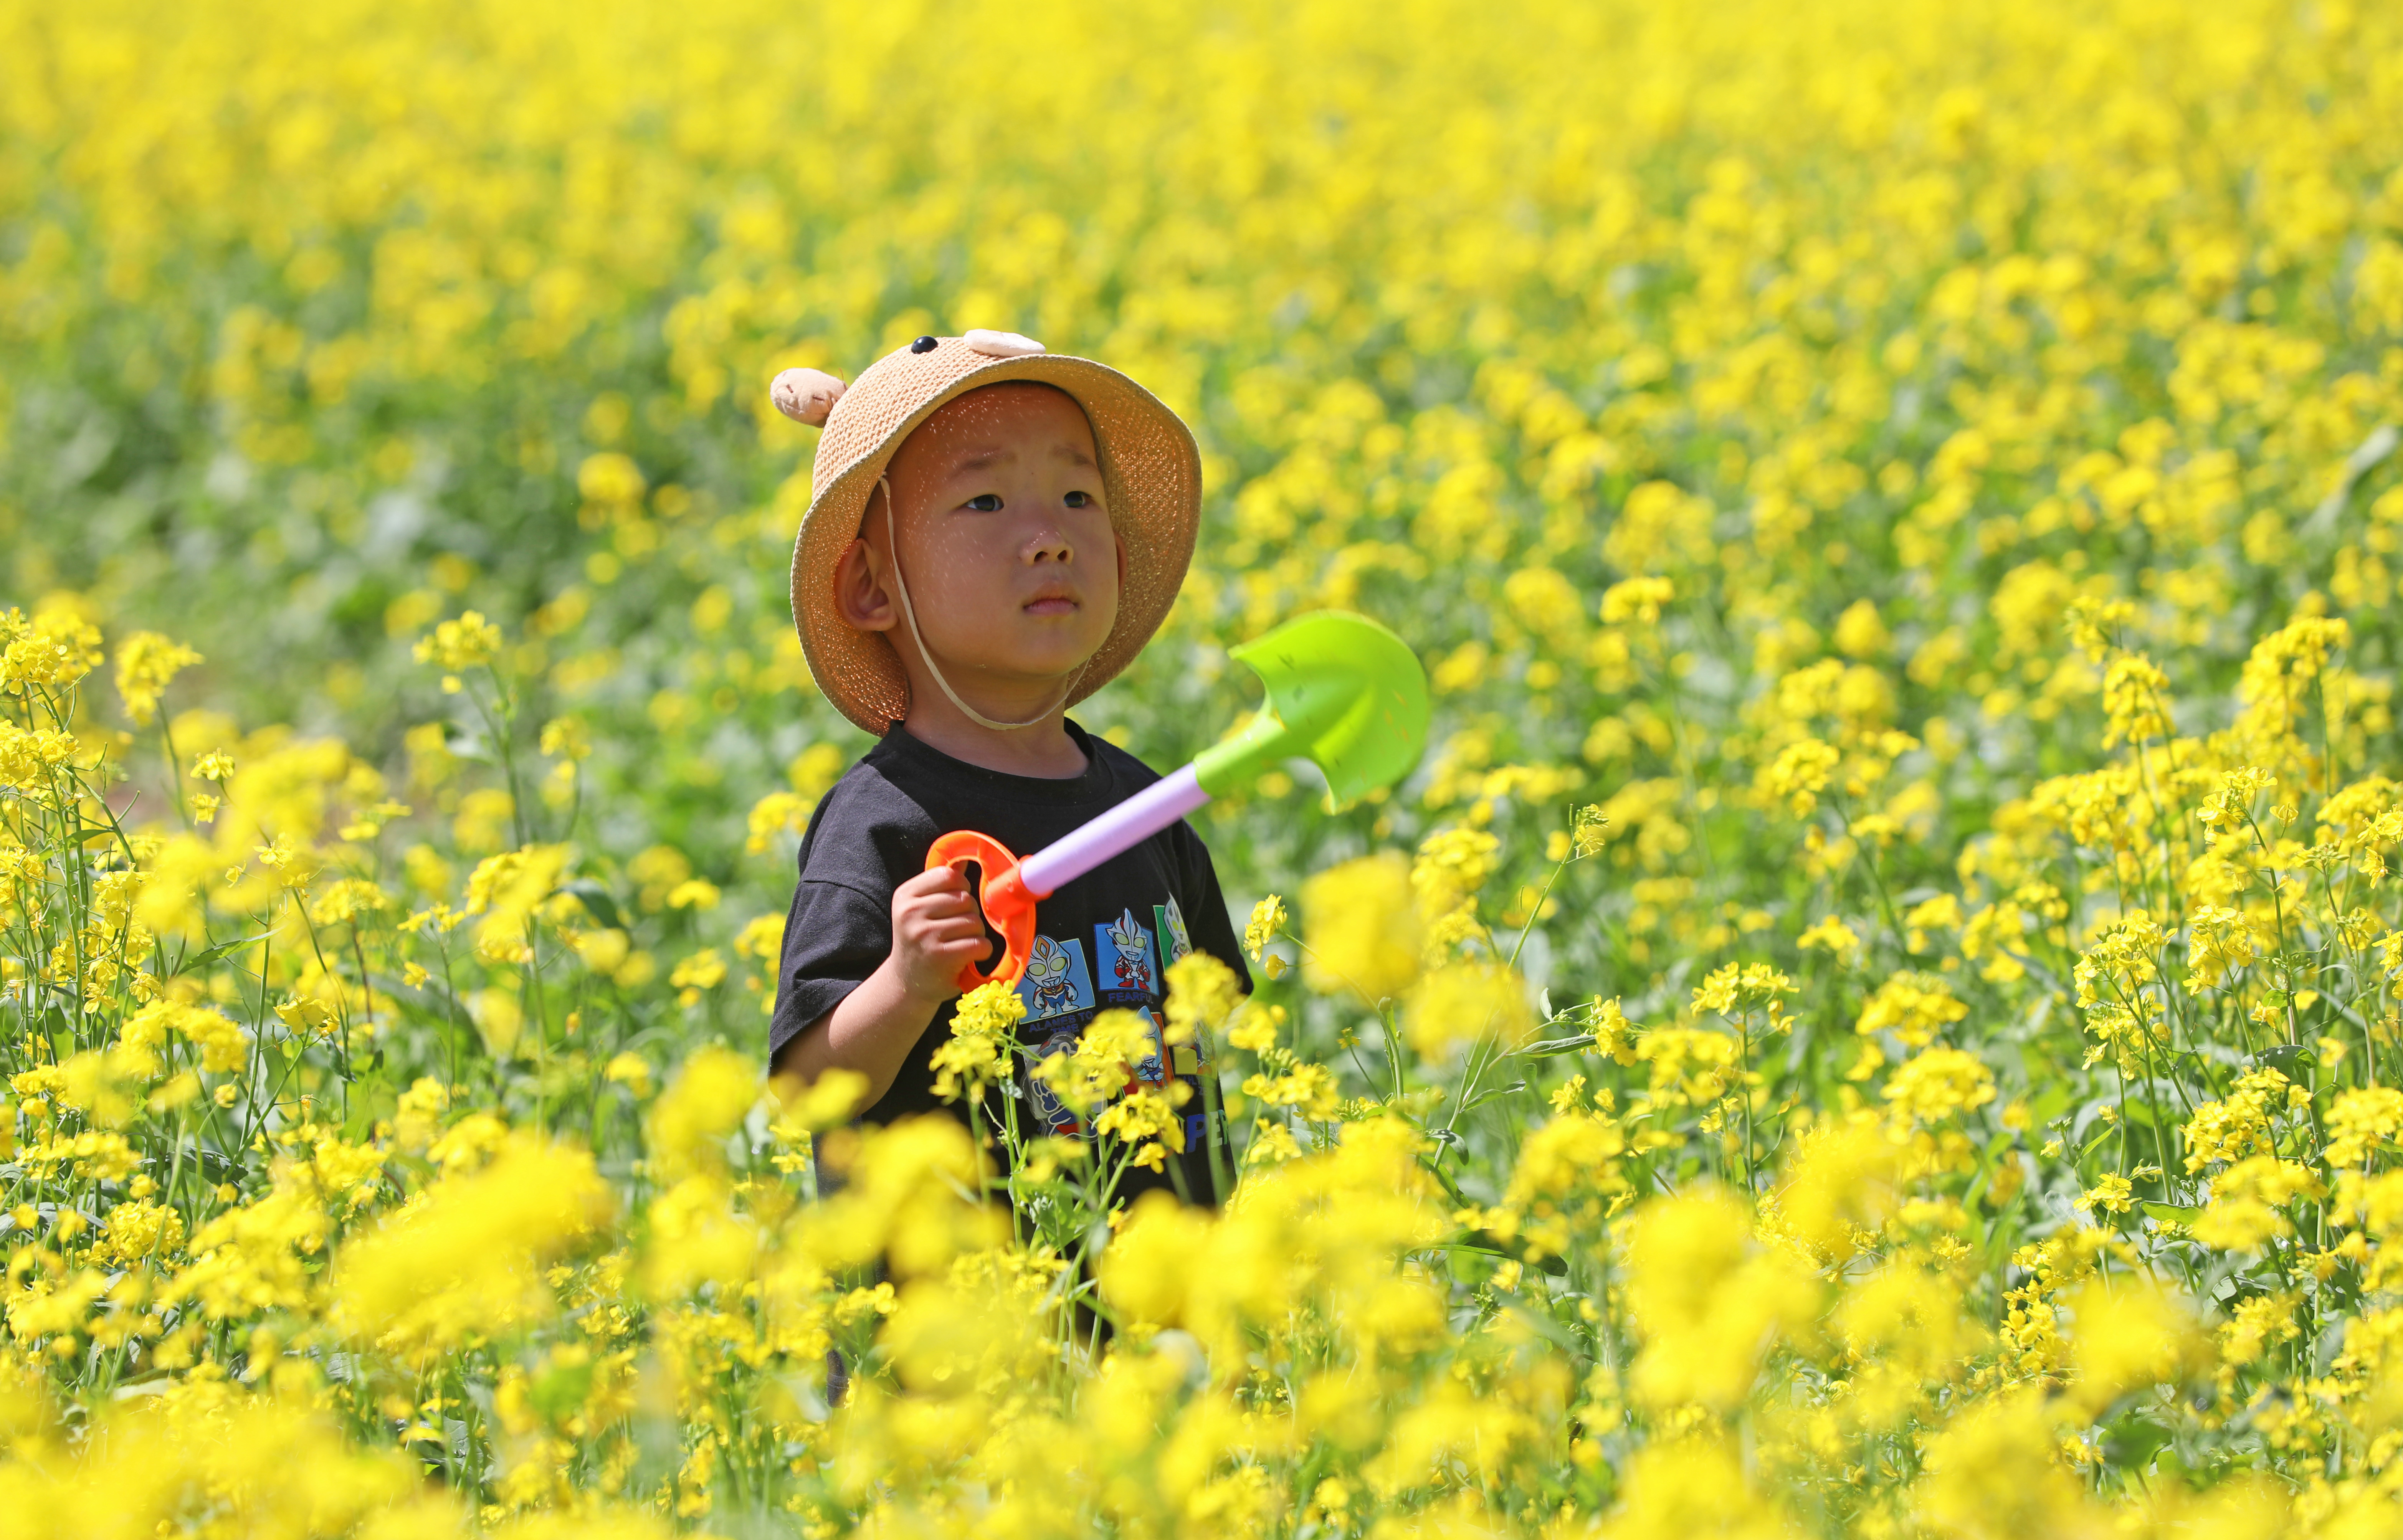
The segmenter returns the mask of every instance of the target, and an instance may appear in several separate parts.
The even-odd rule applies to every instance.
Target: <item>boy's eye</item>
[[[1068,492],[1064,499],[1066,506],[1072,507],[1082,507],[1091,506],[1094,500],[1090,493],[1080,490]]]
[[[1003,500],[999,494],[984,493],[969,499],[965,506],[970,509],[982,512],[992,512],[1002,511]]]

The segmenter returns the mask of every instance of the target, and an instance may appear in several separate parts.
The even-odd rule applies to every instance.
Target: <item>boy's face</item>
[[[996,706],[1012,711],[1021,691],[1047,692],[1097,652],[1118,618],[1121,552],[1106,509],[1095,440],[1083,412],[1065,393],[1032,382],[1010,382],[972,391],[940,408],[903,440],[888,465],[904,578],[925,645],[947,677],[975,699],[974,681]],[[868,551],[844,562],[836,585],[847,619],[863,629],[886,630],[907,663],[914,663],[891,576],[892,538],[881,495],[871,496],[862,534]]]

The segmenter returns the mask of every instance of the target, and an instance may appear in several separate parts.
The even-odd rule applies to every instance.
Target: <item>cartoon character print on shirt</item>
[[[1080,1134],[1085,1131],[1074,1115],[1061,1103],[1049,1086],[1030,1072],[1023,1080],[1029,1099],[1035,1112],[1054,1133],[1065,1135]],[[1035,1050],[1037,1061],[1073,1050],[1079,1035],[1080,1027],[1063,1024],[1048,1034]]]
[[[1148,1047],[1147,1052],[1133,1067],[1133,1077],[1138,1083],[1155,1088],[1164,1085],[1169,1077],[1168,1060],[1164,1044],[1164,1020],[1160,1011],[1147,1008],[1136,1012],[1146,1025]]]
[[[1153,912],[1163,966],[1171,966],[1193,950],[1184,918],[1174,897],[1169,897],[1163,904],[1154,907]]]
[[[1031,946],[1028,961],[1018,986],[1028,1026],[1049,1021],[1049,1028],[1026,1033],[1039,1059],[1072,1050],[1095,1006],[1095,996],[1080,941],[1072,938],[1064,944],[1039,934]],[[1044,1084],[1021,1068],[1021,1082],[1035,1113],[1057,1134],[1081,1134],[1084,1127]]]
[[[1137,922],[1131,907],[1116,922],[1096,928],[1096,956],[1104,962],[1108,975],[1104,989],[1155,996],[1159,991],[1159,978],[1151,934]]]
[[[1137,921],[1131,907],[1110,924],[1095,926],[1097,970],[1102,1005],[1132,1010],[1144,1019],[1149,1040],[1148,1051],[1133,1067],[1135,1081],[1153,1087],[1165,1083],[1167,1072],[1159,1012],[1160,974],[1151,932]]]
[[[1033,944],[1018,989],[1029,1021],[1044,1020],[1094,1008],[1095,996],[1079,941],[1072,939],[1063,944],[1038,934]]]
[[[1154,926],[1159,941],[1163,968],[1171,966],[1193,951],[1186,923],[1174,896],[1153,908]],[[1175,1052],[1176,1067],[1179,1074],[1194,1074],[1209,1061],[1205,1034],[1203,1039]]]

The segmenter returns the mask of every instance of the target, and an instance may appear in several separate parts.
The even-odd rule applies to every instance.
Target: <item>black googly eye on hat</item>
[[[933,336],[921,336],[910,344],[910,351],[913,354],[924,354],[934,351],[938,345],[938,339]]]

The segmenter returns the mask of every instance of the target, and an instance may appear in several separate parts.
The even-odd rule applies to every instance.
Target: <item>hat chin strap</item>
[[[886,477],[880,475],[877,485],[882,493],[892,552],[892,567],[895,585],[909,631],[927,670],[951,703],[976,724],[992,730],[1006,731],[1024,729],[1041,724],[1063,705],[1090,659],[1071,674],[1055,701],[1035,718],[1021,722],[1004,722],[987,716],[969,705],[947,681],[925,644],[914,617],[914,611],[900,566],[897,534],[894,512],[894,498]]]

